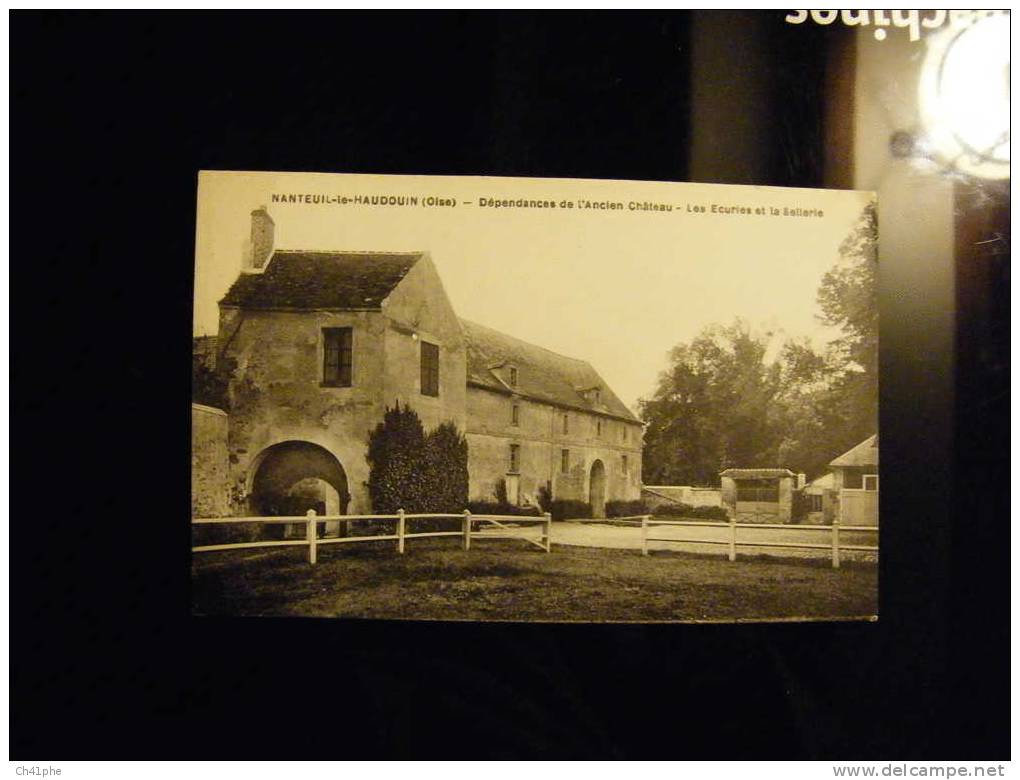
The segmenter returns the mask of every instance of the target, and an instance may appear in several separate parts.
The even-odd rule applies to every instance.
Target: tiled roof
[[[261,273],[242,273],[221,301],[223,305],[252,309],[376,309],[421,257],[422,253],[329,252],[276,250]]]
[[[599,412],[637,423],[641,422],[612,391],[593,367],[586,361],[564,356],[469,321],[461,320],[467,348],[467,379],[470,384],[506,394],[517,393],[523,396],[561,406],[592,412]],[[517,368],[517,385],[511,389],[493,369],[508,364]],[[601,388],[601,403],[593,404],[582,392],[595,387]]]
[[[878,434],[870,437],[830,462],[830,467],[850,467],[879,466],[879,453]]]
[[[720,475],[737,479],[754,479],[767,478],[792,477],[797,475],[790,470],[785,468],[760,468],[756,469],[736,468],[730,468],[721,472]]]

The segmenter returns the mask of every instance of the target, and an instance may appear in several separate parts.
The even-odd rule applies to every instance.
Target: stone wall
[[[647,504],[650,510],[662,505],[681,503],[697,507],[702,506],[722,506],[722,489],[685,486],[656,486],[644,486],[641,493],[641,497]]]
[[[191,503],[192,517],[220,517],[230,515],[229,487],[230,481],[228,457],[228,417],[222,410],[193,403],[192,408],[191,453]]]
[[[337,459],[346,474],[351,495],[350,513],[366,513],[371,510],[365,483],[369,474],[365,454],[369,431],[381,420],[384,406],[382,392],[385,363],[382,345],[387,323],[378,312],[304,312],[246,311],[223,354],[237,364],[231,387],[231,420],[229,441],[232,484],[240,495],[249,496],[260,459],[268,447],[287,441],[305,441],[321,446]],[[322,384],[323,347],[322,328],[352,327],[352,387],[329,387]],[[246,502],[236,507],[236,511],[250,511]]]
[[[520,448],[519,487],[522,501],[529,497],[537,500],[539,488],[548,484],[552,486],[553,498],[588,501],[590,471],[595,459],[603,461],[606,477],[606,501],[640,499],[641,447],[641,425],[603,418],[601,437],[597,434],[596,416],[582,411],[568,410],[517,396],[512,396],[470,386],[467,390],[467,435],[469,447],[469,490],[472,500],[495,500],[495,484],[508,476],[510,461],[510,444],[517,444]],[[561,471],[563,449],[569,450],[569,467],[567,472]],[[518,424],[514,426],[512,409],[515,403],[518,407]],[[563,417],[568,416],[567,433],[563,433]],[[627,473],[623,471],[623,455],[627,456]]]
[[[386,405],[392,406],[396,400],[416,410],[427,432],[447,420],[456,423],[461,432],[465,430],[466,350],[460,323],[447,299],[438,275],[430,259],[426,255],[417,262],[383,304],[383,313],[389,324],[385,334],[384,349],[386,358],[383,385],[379,390]],[[421,347],[423,341],[439,347],[439,396],[421,394]]]
[[[238,495],[250,496],[255,473],[268,447],[287,441],[302,441],[322,446],[339,462],[346,475],[351,498],[347,513],[360,514],[372,512],[366,484],[369,467],[365,458],[369,433],[382,420],[385,408],[399,402],[416,410],[427,430],[451,419],[465,429],[466,356],[460,324],[447,300],[431,261],[422,257],[383,303],[382,311],[309,311],[303,312],[221,309],[220,332],[224,357],[236,365],[230,389],[231,409],[229,448],[231,482]],[[352,327],[352,386],[323,386],[323,328]],[[440,396],[422,396],[420,381],[420,350],[423,339],[440,347]],[[247,498],[235,507],[236,512],[252,510]]]

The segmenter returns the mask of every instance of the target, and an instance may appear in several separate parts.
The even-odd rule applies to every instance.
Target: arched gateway
[[[332,453],[318,445],[302,441],[287,441],[272,446],[260,453],[255,463],[251,494],[251,510],[256,514],[265,516],[304,515],[310,508],[322,515],[345,515],[350,499],[347,476],[341,464]],[[339,530],[339,523],[320,523],[320,533],[335,535]],[[303,528],[298,535],[305,534]]]

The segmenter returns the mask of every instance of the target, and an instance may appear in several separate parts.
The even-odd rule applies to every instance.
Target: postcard
[[[878,613],[879,494],[877,248],[874,194],[866,192],[633,181],[202,171],[198,181],[192,381],[192,609],[195,615],[286,615],[329,618],[575,622],[696,622],[874,619]]]

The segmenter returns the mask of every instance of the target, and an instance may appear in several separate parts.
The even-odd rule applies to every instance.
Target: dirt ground
[[[398,556],[392,543],[378,542],[320,547],[318,564],[309,565],[304,548],[194,554],[192,566],[193,612],[200,615],[258,615],[446,620],[583,621],[681,621],[869,618],[877,613],[877,566],[853,561],[835,571],[823,560],[747,556],[733,564],[720,554],[656,552],[646,558],[632,550],[583,547],[567,542],[557,543],[555,531],[553,552],[546,553],[522,541],[476,539],[470,552],[461,549],[455,540],[408,540],[406,553]]]

